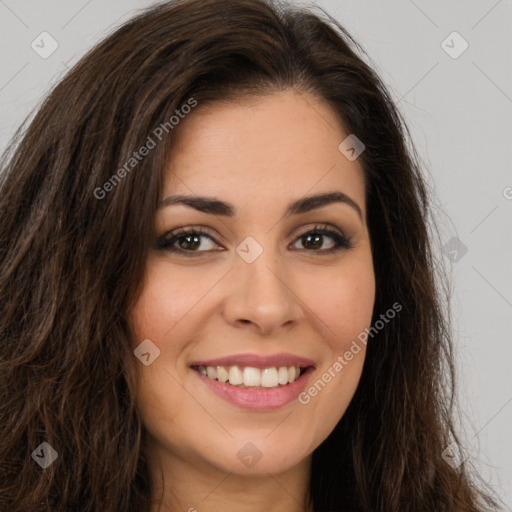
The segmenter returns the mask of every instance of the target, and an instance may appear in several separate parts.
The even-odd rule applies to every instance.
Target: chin
[[[312,452],[307,446],[301,447],[298,441],[293,435],[286,438],[282,435],[273,434],[266,430],[264,434],[260,431],[254,435],[239,435],[225,443],[219,443],[217,448],[223,452],[217,451],[212,458],[211,452],[207,455],[208,462],[224,472],[241,475],[264,476],[286,472],[305,461]]]

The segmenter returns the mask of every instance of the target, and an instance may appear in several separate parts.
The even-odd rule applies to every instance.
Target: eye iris
[[[200,246],[200,237],[196,235],[190,234],[188,235],[183,236],[180,238],[180,242],[179,244],[181,248],[186,249],[194,249]],[[194,241],[189,243],[189,242],[192,238]],[[187,242],[183,243],[181,241],[183,241],[186,240],[186,241]]]
[[[311,233],[306,235],[302,237],[304,245],[305,247],[320,248],[322,245],[321,240],[322,234]],[[313,245],[310,245],[311,240],[313,243]]]

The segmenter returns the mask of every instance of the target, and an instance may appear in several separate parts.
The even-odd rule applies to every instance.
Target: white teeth
[[[218,366],[217,369],[217,378],[219,381],[224,383],[224,382],[228,381],[229,377],[229,374],[227,370],[222,366]]]
[[[229,383],[233,385],[239,385],[243,383],[243,376],[242,372],[238,366],[231,366],[229,370]]]
[[[275,367],[269,368],[264,369],[261,373],[261,386],[269,388],[272,387],[276,387],[278,384],[278,375],[277,371]]]
[[[283,386],[294,381],[300,377],[300,367],[291,366],[271,367],[263,369],[252,367],[245,367],[233,366],[229,367],[221,366],[207,366],[196,367],[200,373],[208,378],[244,388],[274,388],[279,385]]]
[[[278,372],[278,383],[282,385],[286,384],[289,382],[288,375],[288,368],[286,367],[279,367]]]
[[[250,386],[254,386],[256,387],[261,385],[261,372],[259,369],[252,367],[245,367],[243,374],[243,384],[248,387]],[[231,381],[230,379],[230,383],[232,383]]]

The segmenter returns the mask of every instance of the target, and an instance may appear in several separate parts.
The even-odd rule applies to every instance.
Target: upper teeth
[[[269,388],[290,383],[297,379],[300,375],[300,367],[290,366],[272,367],[261,369],[253,367],[246,367],[232,366],[228,367],[222,366],[199,366],[198,369],[201,374],[210,378],[229,383],[236,386],[255,387],[260,387]]]

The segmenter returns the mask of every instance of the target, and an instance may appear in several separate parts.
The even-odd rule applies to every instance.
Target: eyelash
[[[167,233],[160,238],[157,243],[157,249],[175,253],[181,253],[187,257],[196,257],[202,253],[212,251],[189,251],[172,246],[176,241],[187,236],[194,235],[206,236],[215,243],[215,239],[210,235],[208,231],[203,228],[192,228],[180,228],[172,232]],[[304,249],[305,251],[322,253],[327,255],[336,253],[344,249],[351,250],[353,246],[351,239],[345,236],[340,234],[336,231],[328,229],[326,225],[315,225],[313,228],[299,235],[294,242],[308,235],[315,234],[332,238],[335,243],[334,247],[324,250],[314,250]]]

